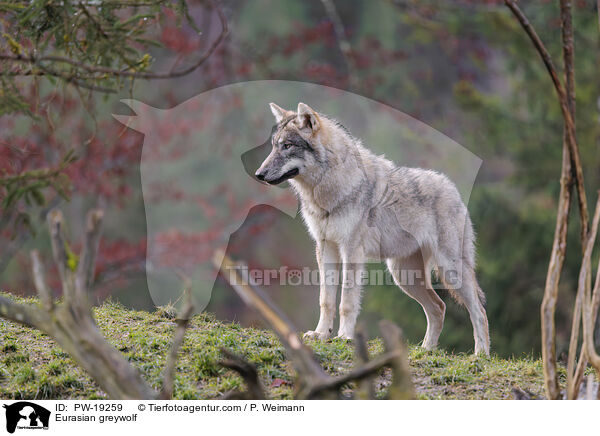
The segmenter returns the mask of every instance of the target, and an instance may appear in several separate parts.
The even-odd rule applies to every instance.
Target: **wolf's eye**
[[[287,150],[293,146],[293,144],[289,143],[284,143],[282,146],[283,151],[284,150]]]

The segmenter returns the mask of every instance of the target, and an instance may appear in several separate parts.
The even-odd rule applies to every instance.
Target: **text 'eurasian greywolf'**
[[[316,252],[320,275],[320,317],[316,330],[305,333],[305,337],[328,338],[333,331],[337,286],[324,279],[330,270],[342,265],[342,288],[338,337],[353,339],[361,298],[361,282],[365,276],[364,262],[368,259],[385,259],[395,283],[423,307],[427,320],[427,329],[422,345],[426,350],[436,347],[444,322],[445,304],[433,289],[430,275],[434,270],[442,284],[468,310],[473,327],[476,353],[489,354],[489,333],[483,293],[477,283],[474,271],[475,263],[474,234],[468,212],[454,184],[445,176],[434,171],[416,168],[397,167],[390,161],[369,151],[339,123],[300,102],[296,112],[285,110],[271,102],[271,110],[277,121],[272,134],[272,150],[255,174],[258,179],[270,184],[278,184],[288,179],[301,202],[301,212],[310,233],[316,242]],[[404,271],[410,271],[417,280],[408,279]]]

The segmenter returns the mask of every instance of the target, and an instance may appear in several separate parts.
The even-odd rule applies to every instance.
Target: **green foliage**
[[[65,243],[65,249],[67,257],[67,267],[72,271],[76,271],[79,260],[79,256],[75,253],[73,251],[70,246],[66,241]]]
[[[16,112],[24,113],[30,116],[33,116],[28,104],[21,96],[15,84],[4,77],[0,76],[0,116]]]
[[[184,0],[115,1],[37,0],[27,1],[15,0],[11,3],[3,2],[0,9],[3,13],[2,21],[5,32],[1,35],[2,49],[0,53],[0,63],[4,63],[2,71],[3,81],[0,96],[0,106],[3,112],[28,112],[26,100],[12,84],[17,76],[42,76],[98,91],[107,92],[118,90],[135,78],[134,73],[146,72],[154,62],[148,50],[153,47],[162,47],[156,36],[157,24],[164,19],[165,10],[172,10],[180,22],[184,20],[199,32]]]
[[[30,206],[34,204],[38,206],[43,206],[46,202],[45,197],[42,192],[43,188],[51,187],[62,197],[69,200],[70,181],[67,175],[63,172],[65,168],[77,159],[72,149],[64,155],[61,161],[55,168],[25,171],[17,175],[11,176],[7,176],[0,178],[0,196],[2,199],[2,207],[5,211],[11,208],[20,200],[24,200],[26,204]]]

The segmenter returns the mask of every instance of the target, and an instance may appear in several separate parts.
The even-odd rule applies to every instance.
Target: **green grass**
[[[217,398],[229,390],[244,387],[241,377],[219,365],[221,347],[225,347],[243,356],[257,366],[263,383],[271,397],[277,399],[290,399],[293,394],[294,371],[285,357],[284,349],[273,333],[263,329],[243,328],[238,324],[221,322],[209,314],[199,314],[192,319],[178,361],[174,396],[179,399],[208,399]],[[411,344],[409,358],[419,399],[511,399],[511,388],[515,386],[541,396],[543,392],[542,362],[526,356],[507,360],[495,357],[481,358],[468,354],[449,354],[441,350],[429,352]],[[0,319],[0,399],[86,399],[105,398],[105,394],[49,337],[38,331]],[[122,352],[154,388],[160,389],[161,375],[175,326],[172,309],[166,308],[151,313],[128,310],[119,304],[108,302],[94,310],[98,325],[109,342]],[[339,374],[348,371],[352,366],[354,352],[351,343],[335,339],[327,342],[309,342],[325,370],[331,374]],[[376,380],[378,395],[383,397],[390,381],[390,374],[386,369]],[[373,355],[383,352],[380,338],[369,341],[369,351]]]

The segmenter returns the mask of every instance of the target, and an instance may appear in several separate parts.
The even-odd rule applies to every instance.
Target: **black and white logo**
[[[31,402],[22,401],[8,405],[4,405],[6,417],[6,429],[10,434],[14,433],[16,429],[48,429],[51,412],[43,407]]]

